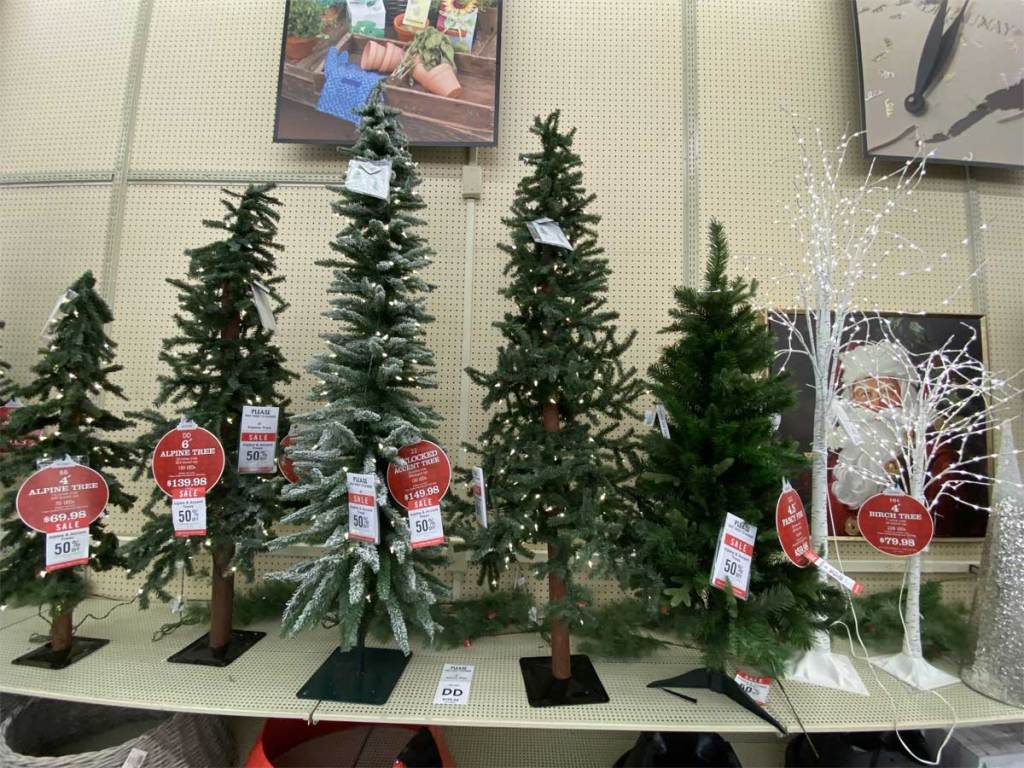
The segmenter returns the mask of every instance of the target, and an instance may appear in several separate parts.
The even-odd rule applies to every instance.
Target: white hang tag
[[[188,498],[172,498],[171,503],[172,521],[176,538],[182,538],[206,535],[207,512],[205,495]]]
[[[67,311],[67,305],[77,297],[78,293],[69,288],[62,293],[53,307],[41,333],[43,337],[48,339],[53,336],[53,327]]]
[[[253,281],[250,286],[253,302],[258,314],[261,325],[265,330],[272,333],[276,330],[276,321],[271,304],[269,290],[266,286],[259,282]]]
[[[384,200],[389,200],[392,163],[390,159],[372,160],[357,158],[351,158],[348,164],[345,182],[345,187],[350,191]]]
[[[752,560],[755,541],[756,527],[728,512],[718,542],[710,582],[712,586],[721,589],[729,587],[737,598],[747,600]]]
[[[652,428],[655,424],[656,414],[655,416],[655,411],[649,409],[644,411],[644,425],[649,428]]]
[[[540,244],[555,246],[567,250],[574,249],[559,224],[550,218],[541,218],[527,222],[527,228],[533,240]]]
[[[437,705],[467,705],[475,667],[471,665],[455,664],[444,664],[436,690],[433,703]]]
[[[859,431],[850,419],[843,404],[836,400],[833,405],[834,412],[841,427],[855,446],[861,446],[861,441]]]
[[[481,467],[472,467],[472,473],[473,483],[472,487],[474,500],[474,504],[476,517],[481,527],[488,528],[486,493],[486,488],[483,470]]]
[[[347,473],[348,499],[348,530],[350,539],[379,545],[379,516],[376,495],[376,475],[372,473]]]
[[[440,507],[436,505],[408,511],[411,540],[411,545],[413,549],[442,545],[445,541]]]
[[[528,618],[531,623],[535,625],[539,623],[539,615],[537,607],[533,604],[528,611]]]
[[[183,595],[179,595],[171,601],[170,610],[172,614],[181,614],[184,612],[186,605],[186,601]]]
[[[734,680],[755,702],[762,706],[766,706],[772,679],[769,677],[756,676],[738,669]]]
[[[665,439],[670,439],[670,432],[667,411],[663,404],[656,404],[655,411],[661,433]]]
[[[836,581],[848,590],[855,596],[859,596],[863,591],[863,585],[844,573],[828,562],[820,557],[812,550],[805,555],[816,567],[828,576]]]
[[[275,406],[247,405],[242,408],[238,462],[238,473],[243,474],[274,474],[276,470],[276,452],[279,415],[280,409]]]
[[[133,747],[130,751],[121,768],[142,768],[145,760],[148,754],[146,751],[136,747]]]
[[[45,539],[45,568],[46,572],[87,564],[89,560],[89,548],[90,542],[89,527],[54,533],[47,533]]]

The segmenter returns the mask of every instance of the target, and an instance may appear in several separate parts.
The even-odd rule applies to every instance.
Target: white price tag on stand
[[[711,585],[724,590],[729,584],[733,593],[737,598],[745,600],[748,594],[752,557],[755,541],[756,527],[744,521],[731,513],[727,513],[725,523],[718,543],[710,581]]]
[[[171,512],[175,537],[180,538],[195,536],[205,536],[207,532],[206,527],[207,509],[205,495],[191,498],[174,498],[171,502]]]
[[[572,250],[573,246],[567,238],[559,224],[550,218],[542,218],[527,222],[527,228],[533,240],[538,243],[558,247],[567,250]]]
[[[755,702],[762,706],[766,706],[772,679],[769,677],[763,677],[750,674],[741,670],[737,670],[734,680]]]
[[[478,521],[483,528],[488,528],[486,494],[486,488],[483,470],[481,467],[472,467],[473,486],[472,487],[474,500],[475,512]]]
[[[88,563],[89,559],[89,529],[87,527],[72,530],[46,534],[45,551],[45,571],[49,572]]]
[[[467,705],[474,671],[473,665],[451,664],[444,664],[440,678],[437,686],[433,703],[440,705]]]
[[[390,183],[392,172],[392,163],[390,159],[384,160],[371,160],[356,158],[349,159],[345,182],[345,187],[350,191],[384,200],[389,200]]]
[[[376,475],[371,473],[347,473],[348,499],[348,522],[349,538],[367,543],[379,544],[379,516],[376,495]]]
[[[271,406],[245,405],[242,410],[239,447],[238,470],[240,474],[272,474],[276,472],[276,452],[279,411],[279,407]]]
[[[441,545],[445,542],[440,506],[431,506],[408,511],[411,540],[412,549]]]
[[[830,563],[820,557],[812,550],[807,553],[806,557],[820,570],[828,576],[836,581],[848,590],[855,596],[859,596],[863,591],[863,585],[858,582],[838,569]]]

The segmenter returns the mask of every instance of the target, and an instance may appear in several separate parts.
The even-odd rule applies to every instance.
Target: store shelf
[[[594,659],[611,700],[608,704],[544,709],[530,708],[523,691],[517,658],[548,652],[539,635],[529,634],[480,639],[467,648],[418,648],[387,705],[378,708],[332,702],[317,703],[295,698],[295,693],[329,654],[337,641],[334,631],[316,630],[294,640],[279,638],[274,623],[254,626],[269,635],[228,668],[210,668],[166,663],[166,658],[206,630],[188,626],[154,643],[151,636],[160,625],[175,618],[163,606],[144,611],[126,605],[101,622],[88,622],[81,628],[82,635],[109,638],[112,643],[73,666],[58,672],[10,665],[11,660],[31,648],[30,635],[47,629],[32,609],[6,610],[0,635],[0,690],[14,693],[136,707],[257,717],[262,716],[485,727],[617,731],[660,730],[712,730],[724,733],[770,733],[771,727],[721,696],[705,691],[692,692],[699,704],[692,704],[645,686],[648,682],[683,672],[699,663],[696,653],[677,648],[642,660]],[[872,696],[863,697],[790,682],[785,687],[807,731],[891,729],[898,711],[900,727],[944,727],[952,723],[951,713],[935,695],[911,690],[893,678],[882,678],[895,701],[891,704],[865,664],[856,662]],[[955,708],[959,725],[1024,722],[1024,710],[998,704],[959,685],[942,689],[942,695]],[[473,663],[475,670],[469,704],[462,707],[432,705],[433,695],[443,662]],[[768,708],[791,732],[801,727],[778,687],[773,686]],[[78,608],[78,615],[102,614],[114,603],[92,599]]]

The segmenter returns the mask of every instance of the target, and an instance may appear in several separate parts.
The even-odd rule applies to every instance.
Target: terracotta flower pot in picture
[[[385,56],[385,47],[376,42],[370,40],[363,49],[360,59],[360,65],[362,69],[367,71],[376,70],[381,66]]]
[[[461,96],[463,89],[452,66],[447,63],[442,63],[427,72],[426,83],[420,83],[432,93],[451,98],[457,98]]]
[[[385,74],[390,74],[394,71],[401,61],[405,51],[400,47],[391,43],[386,43],[385,50],[381,63],[378,68],[378,71]]]
[[[410,30],[403,26],[404,18],[404,13],[403,13],[394,18],[393,26],[400,41],[408,42],[413,40],[415,34],[414,30]]]
[[[285,54],[287,59],[291,61],[297,61],[306,58],[312,53],[317,41],[317,37],[313,36],[309,37],[301,37],[289,35],[286,39]]]

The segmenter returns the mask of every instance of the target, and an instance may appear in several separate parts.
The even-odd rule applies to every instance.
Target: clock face
[[[966,164],[1024,167],[1024,0],[916,0],[854,0],[857,23],[866,149],[869,155],[900,160],[930,153],[932,161]]]

